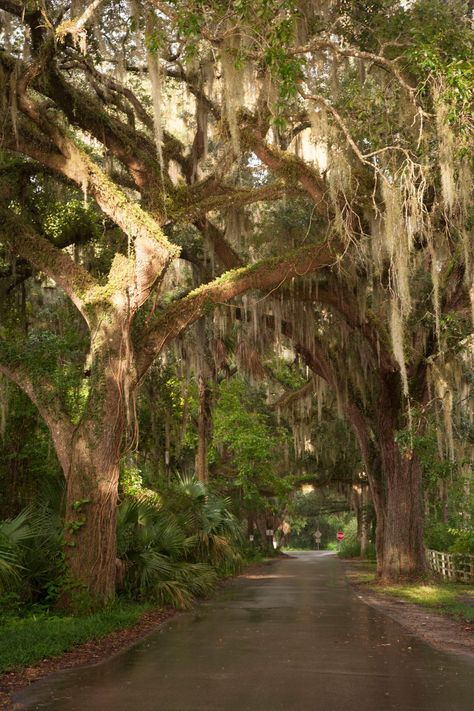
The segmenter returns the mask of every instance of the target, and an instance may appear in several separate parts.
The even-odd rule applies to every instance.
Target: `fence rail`
[[[449,553],[432,550],[427,550],[427,558],[430,568],[435,572],[441,575],[445,580],[453,582],[474,583],[474,555],[459,553]]]

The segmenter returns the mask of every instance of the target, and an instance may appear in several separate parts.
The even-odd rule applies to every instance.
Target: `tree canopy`
[[[272,449],[288,448],[288,431],[292,430],[295,460],[314,448],[314,418],[336,412],[352,430],[364,466],[377,516],[378,571],[384,580],[418,574],[423,568],[423,450],[436,422],[438,458],[463,465],[472,450],[470,378],[474,305],[472,220],[472,6],[460,0],[372,0],[218,2],[102,1],[72,3],[0,0],[0,175],[0,256],[1,280],[0,371],[28,395],[48,427],[66,482],[66,547],[72,573],[98,596],[109,598],[115,590],[116,524],[120,461],[137,447],[140,404],[147,393],[162,409],[164,451],[169,452],[173,420],[156,369],[170,361],[196,378],[197,472],[206,481],[213,455],[212,427],[231,453],[241,485],[264,490]],[[271,414],[251,412],[233,371],[269,385],[268,405],[285,417],[288,429],[265,433]]]

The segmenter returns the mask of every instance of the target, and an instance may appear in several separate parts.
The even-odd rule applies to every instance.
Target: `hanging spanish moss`
[[[408,378],[405,359],[404,342],[404,334],[403,323],[399,307],[396,299],[392,297],[391,302],[390,325],[390,333],[393,353],[399,367],[402,381],[404,396],[409,397],[409,391]]]
[[[244,75],[236,66],[238,51],[240,47],[240,36],[235,32],[227,36],[221,47],[220,58],[222,73],[224,106],[225,108],[225,116],[231,139],[233,151],[236,156],[240,155],[240,136],[238,124],[238,110],[244,105],[245,99]]]
[[[474,422],[474,394],[472,390],[471,376],[474,371],[474,339],[471,335],[461,343],[456,358],[447,359],[439,356],[431,361],[429,369],[429,382],[431,390],[437,396],[435,412],[437,423],[442,419],[442,427],[438,423],[436,428],[440,458],[446,458],[461,465],[465,462],[472,462],[474,455],[474,446],[470,437],[465,434],[466,429],[471,429]]]
[[[399,191],[396,186],[385,180],[381,183],[385,209],[383,215],[383,236],[391,267],[392,287],[399,301],[400,316],[405,317],[411,312],[411,299],[409,279],[410,271],[410,247],[406,227],[403,202]]]
[[[198,85],[199,93],[195,100],[195,112],[196,132],[193,143],[192,153],[191,182],[194,182],[201,177],[200,168],[205,162],[208,156],[209,120],[209,111],[207,103],[203,96],[212,96],[215,77],[215,63],[211,57],[200,62],[198,69]]]
[[[441,188],[446,211],[450,212],[453,210],[456,200],[455,167],[455,161],[456,141],[448,120],[449,109],[443,98],[443,88],[438,85],[434,87],[434,101],[436,116],[436,125],[438,137],[439,149],[439,167],[441,179]]]
[[[149,14],[147,18],[146,29],[148,38],[146,50],[147,63],[150,81],[151,95],[153,111],[154,133],[155,142],[159,164],[163,180],[163,138],[162,115],[162,83],[160,57],[158,50],[158,43],[152,40],[156,32],[156,19],[154,15]]]

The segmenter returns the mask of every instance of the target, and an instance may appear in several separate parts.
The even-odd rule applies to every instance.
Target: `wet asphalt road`
[[[346,584],[339,562],[330,554],[307,552],[255,570],[229,584],[212,599],[191,612],[175,617],[159,631],[112,659],[93,667],[59,673],[30,687],[15,698],[19,709],[46,709],[66,711],[447,711],[474,711],[474,664],[465,658],[437,651],[411,635],[394,621],[360,601]]]

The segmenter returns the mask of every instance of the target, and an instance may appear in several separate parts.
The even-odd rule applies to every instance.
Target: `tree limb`
[[[70,455],[70,446],[74,431],[74,427],[57,394],[57,388],[49,382],[45,376],[38,378],[32,378],[25,369],[8,355],[8,346],[2,338],[0,338],[0,372],[22,389],[37,408],[48,427],[52,436],[57,454],[64,471],[69,471],[67,465]]]
[[[329,203],[326,185],[323,179],[316,171],[303,160],[298,157],[278,150],[270,146],[265,140],[260,130],[248,125],[242,132],[242,139],[248,149],[252,150],[263,163],[273,172],[291,183],[300,183],[302,187],[314,202],[318,213],[329,218],[332,214],[332,209]]]
[[[259,188],[246,188],[212,183],[212,192],[200,198],[194,196],[199,195],[200,190],[196,190],[193,185],[187,191],[181,190],[175,202],[179,206],[175,208],[171,207],[169,211],[175,220],[195,221],[213,211],[224,209],[228,207],[239,207],[263,201],[277,200],[288,194],[299,195],[303,192],[282,180],[277,180]]]
[[[208,310],[219,304],[225,303],[250,289],[276,289],[289,280],[303,276],[319,268],[333,265],[339,258],[333,247],[328,241],[321,244],[305,247],[283,256],[266,260],[226,273],[212,282],[204,285],[169,306],[157,317],[149,331],[137,345],[138,372],[141,379],[155,358],[167,343],[202,316]]]
[[[45,273],[52,279],[66,292],[85,319],[88,319],[86,311],[84,298],[88,291],[93,289],[97,286],[97,282],[81,265],[74,262],[69,255],[63,252],[46,239],[37,234],[25,220],[11,210],[0,207],[0,234],[4,243],[8,244],[21,256],[37,269]]]

